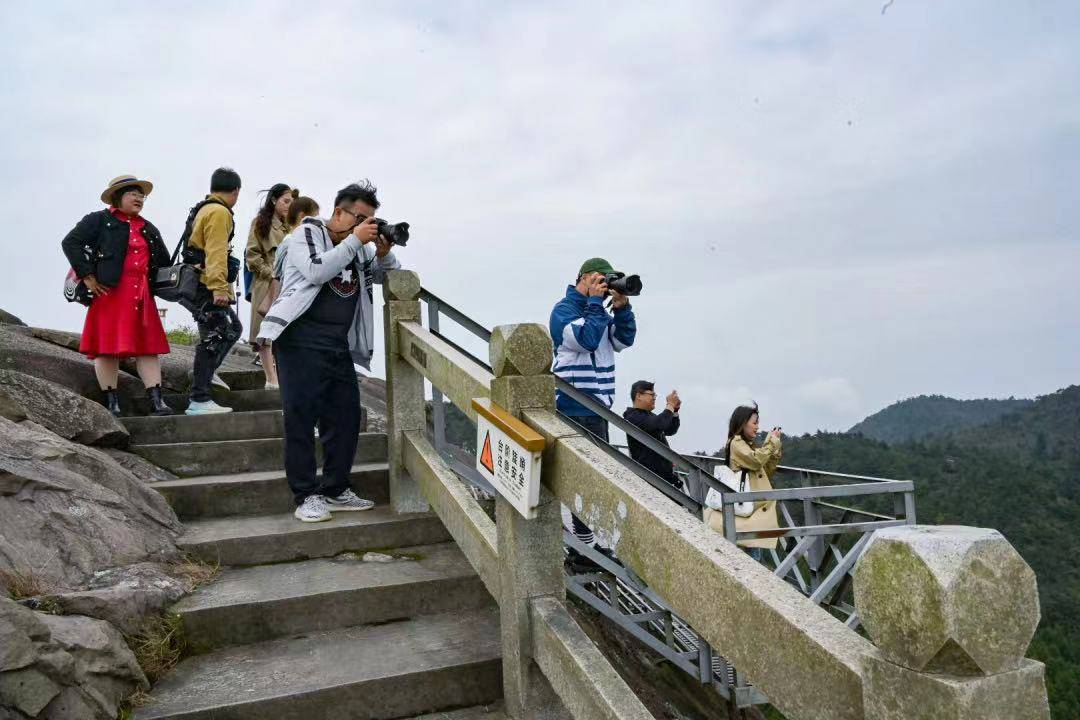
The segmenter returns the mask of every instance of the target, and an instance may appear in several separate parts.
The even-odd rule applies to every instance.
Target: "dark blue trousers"
[[[335,351],[310,349],[276,341],[272,346],[277,366],[284,418],[285,452],[285,472],[297,506],[313,493],[335,498],[350,487],[349,480],[357,446],[361,420],[359,387],[351,355],[347,350]],[[324,452],[322,479],[316,477],[317,464],[314,430],[317,425]]]

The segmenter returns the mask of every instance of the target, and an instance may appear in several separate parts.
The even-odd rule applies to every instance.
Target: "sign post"
[[[474,398],[471,403],[477,414],[477,456],[476,469],[526,519],[535,519],[539,495],[542,452],[546,443],[542,436],[523,422],[486,398]]]

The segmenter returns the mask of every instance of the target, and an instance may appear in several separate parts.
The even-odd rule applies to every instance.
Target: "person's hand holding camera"
[[[226,307],[230,305],[233,299],[231,290],[220,291],[216,289],[213,293],[213,305],[220,307]]]
[[[619,309],[629,305],[629,296],[625,295],[613,290],[612,289],[609,293],[612,299],[611,307],[614,309]]]
[[[377,240],[379,236],[378,233],[377,220],[373,217],[369,217],[362,222],[356,225],[353,229],[352,234],[364,245]]]
[[[608,292],[608,290],[604,275],[598,273],[594,273],[589,280],[586,294],[590,297],[604,297]]]
[[[380,234],[375,238],[376,252],[376,257],[381,258],[386,256],[390,251],[392,246],[388,239]]]
[[[673,390],[666,398],[666,405],[667,409],[674,413],[677,413],[681,404],[677,392]]]
[[[681,399],[675,389],[667,397],[667,407],[677,414],[681,408]]]

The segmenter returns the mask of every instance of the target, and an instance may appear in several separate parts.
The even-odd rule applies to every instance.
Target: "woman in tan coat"
[[[270,289],[277,248],[288,234],[289,230],[286,221],[289,206],[299,193],[283,183],[276,183],[267,192],[266,199],[252,223],[247,242],[245,257],[248,268],[254,275],[251,287],[251,316],[249,341],[259,354],[266,378],[266,387],[275,389],[278,385],[275,364],[270,346],[261,347],[256,343],[263,316],[258,310],[263,299]]]
[[[725,456],[730,467],[738,474],[742,469],[749,471],[749,485],[751,491],[772,490],[771,478],[774,474],[782,455],[780,428],[775,428],[768,434],[764,443],[759,445],[755,442],[759,427],[759,412],[756,406],[738,406],[730,417],[727,446]],[[736,517],[736,531],[753,531],[775,529],[779,528],[776,501],[760,501],[755,503],[754,512],[749,517]],[[763,560],[763,549],[775,549],[778,542],[776,538],[739,539],[738,545],[748,549],[749,554],[757,560]],[[705,507],[702,518],[715,531],[723,534],[723,511]]]

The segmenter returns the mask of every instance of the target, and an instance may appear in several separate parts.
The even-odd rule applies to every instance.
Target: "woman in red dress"
[[[62,245],[71,266],[93,296],[87,315],[79,351],[93,359],[98,382],[105,395],[105,404],[115,417],[121,414],[117,390],[120,359],[135,357],[138,374],[145,384],[153,415],[170,415],[173,411],[163,402],[159,354],[169,353],[169,347],[150,287],[150,278],[153,270],[170,265],[170,255],[156,227],[140,215],[145,199],[152,189],[152,183],[127,175],[113,179],[100,198],[111,207],[86,215],[65,238]]]

